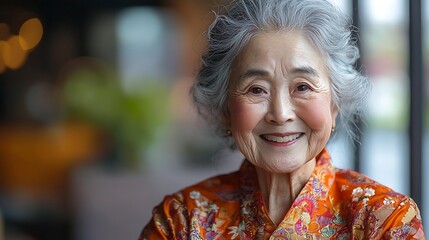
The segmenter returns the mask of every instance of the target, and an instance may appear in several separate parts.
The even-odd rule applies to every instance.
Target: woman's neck
[[[293,202],[309,179],[316,165],[316,160],[312,159],[294,172],[288,173],[274,173],[268,172],[260,168],[256,167],[259,184],[269,215],[274,224],[278,225],[283,219],[286,213],[290,208]]]

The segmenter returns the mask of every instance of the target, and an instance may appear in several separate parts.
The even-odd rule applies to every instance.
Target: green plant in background
[[[168,91],[166,86],[158,81],[152,81],[145,79],[140,85],[132,87],[132,91],[125,91],[116,75],[107,71],[95,71],[91,69],[81,69],[74,72],[67,79],[63,89],[63,93],[66,117],[69,118],[85,120],[94,124],[106,131],[111,137],[119,154],[119,162],[130,168],[137,168],[143,163],[142,154],[154,139],[158,131],[165,126],[167,118]]]

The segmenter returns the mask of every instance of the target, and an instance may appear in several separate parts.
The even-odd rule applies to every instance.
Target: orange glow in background
[[[23,50],[21,46],[19,41],[19,37],[15,35],[10,38],[9,39],[6,43],[4,47],[3,55],[3,59],[7,67],[11,68],[12,69],[17,69],[21,67],[24,63],[27,57],[27,52]]]
[[[41,39],[43,34],[43,27],[39,19],[35,18],[34,18],[27,20],[22,26],[19,33],[19,41],[22,48],[22,49],[27,51],[32,49],[37,46]]]
[[[11,34],[9,26],[5,23],[0,23],[0,74],[4,72],[9,68],[14,70],[18,69],[23,66],[25,62],[30,51],[31,51],[38,45],[42,38],[43,34],[43,27],[41,21],[37,18],[31,18],[24,22],[21,27],[18,35]]]

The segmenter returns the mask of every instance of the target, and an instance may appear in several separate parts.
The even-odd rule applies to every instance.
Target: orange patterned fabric
[[[140,239],[277,239],[425,239],[419,209],[411,198],[396,192],[354,171],[337,169],[333,167],[329,154],[325,150],[318,156],[317,165],[310,178],[296,199],[280,224],[276,226],[270,219],[259,188],[256,173],[253,165],[245,161],[238,172],[214,177],[166,197],[162,203],[154,209],[152,221],[143,229]]]

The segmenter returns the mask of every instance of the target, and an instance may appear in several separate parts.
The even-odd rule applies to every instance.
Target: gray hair
[[[224,14],[218,14],[208,30],[207,36],[208,40],[208,46],[202,57],[202,65],[197,76],[197,81],[191,89],[192,96],[199,112],[204,118],[214,125],[218,133],[226,135],[225,120],[228,115],[227,101],[228,91],[228,84],[233,63],[240,52],[253,36],[263,31],[275,30],[279,31],[288,30],[299,30],[308,37],[322,53],[325,57],[328,71],[330,76],[332,99],[338,108],[339,129],[344,130],[352,137],[356,137],[354,129],[356,116],[360,116],[369,92],[370,85],[368,79],[355,69],[356,62],[359,57],[359,51],[352,36],[353,29],[350,23],[350,19],[336,7],[326,0],[237,0],[225,8]]]

